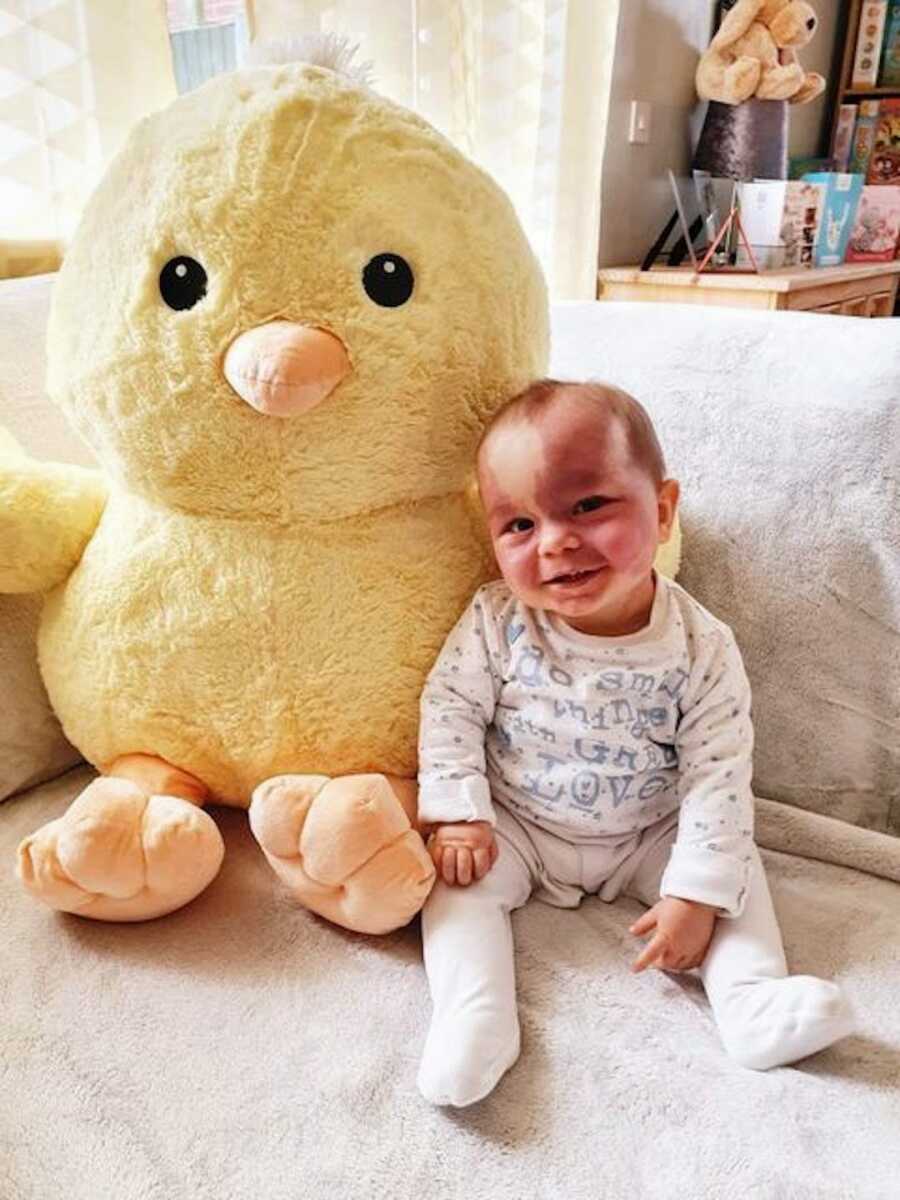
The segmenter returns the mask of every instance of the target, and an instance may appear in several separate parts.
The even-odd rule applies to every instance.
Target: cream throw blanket
[[[48,912],[21,895],[7,866],[18,838],[62,810],[87,778],[83,768],[0,808],[0,904],[6,917],[0,983],[5,1019],[0,1037],[0,1194],[4,1200],[383,1200],[724,1200],[895,1200],[900,1172],[900,956],[897,951],[900,887],[886,879],[786,854],[763,851],[790,965],[842,982],[862,1014],[863,1033],[795,1066],[761,1074],[738,1068],[722,1052],[702,989],[694,976],[627,973],[639,944],[626,931],[641,909],[637,902],[586,900],[577,911],[561,911],[534,901],[514,915],[524,1042],[522,1058],[488,1100],[460,1113],[431,1109],[415,1090],[415,1071],[427,1026],[428,996],[416,927],[377,940],[345,932],[293,907],[263,859],[240,811],[216,810],[228,849],[221,875],[195,903],[165,919],[132,926],[108,925]]]

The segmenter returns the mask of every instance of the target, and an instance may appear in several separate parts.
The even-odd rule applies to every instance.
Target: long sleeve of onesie
[[[420,705],[418,818],[424,823],[484,820],[497,823],[486,774],[485,733],[492,720],[502,681],[502,651],[494,622],[486,618],[482,590],[477,593],[447,639],[427,679]]]
[[[730,630],[721,626],[708,639],[694,663],[690,682],[681,700],[681,715],[674,744],[678,755],[680,812],[677,838],[660,885],[660,893],[717,906],[732,918],[741,914],[746,893],[753,829],[751,692],[738,647]]]

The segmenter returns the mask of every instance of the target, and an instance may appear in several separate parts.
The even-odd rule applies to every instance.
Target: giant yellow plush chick
[[[269,861],[303,904],[344,926],[373,933],[399,927],[420,908],[432,884],[433,868],[414,824],[418,695],[441,641],[491,566],[464,492],[474,446],[490,412],[547,367],[548,319],[543,278],[508,200],[496,185],[423,120],[333,69],[298,63],[251,68],[215,79],[138,125],[91,200],[55,286],[49,329],[49,391],[96,453],[103,475],[35,463],[9,439],[0,443],[0,590],[46,592],[39,647],[43,679],[68,737],[102,773],[63,814],[21,844],[18,870],[28,891],[54,908],[104,920],[140,920],[173,911],[206,887],[220,867],[224,845],[205,803],[250,807],[251,826]]]

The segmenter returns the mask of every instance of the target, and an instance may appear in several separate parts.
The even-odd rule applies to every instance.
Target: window
[[[248,42],[247,14],[244,0],[167,0],[167,15],[174,74],[179,94],[192,90],[216,74],[232,70],[243,62]]]

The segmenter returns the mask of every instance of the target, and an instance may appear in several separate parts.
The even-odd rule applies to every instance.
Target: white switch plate
[[[649,144],[650,138],[651,106],[649,102],[635,100],[631,101],[629,134],[628,141],[632,144]]]

